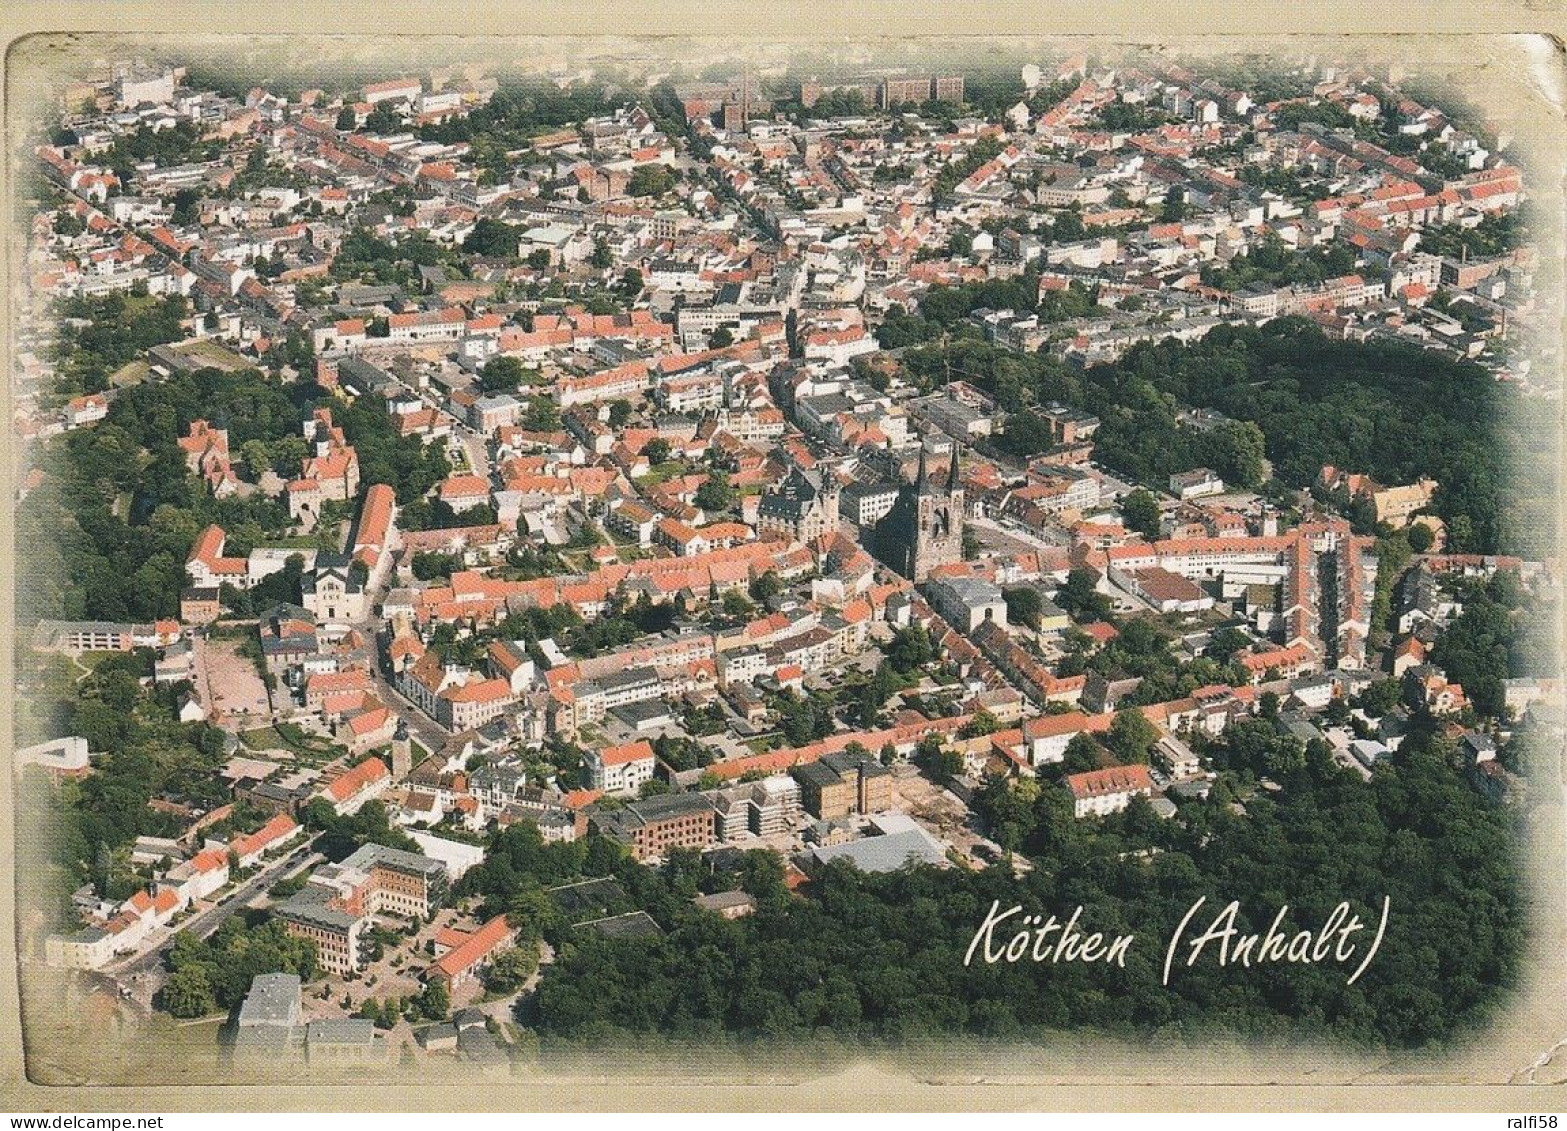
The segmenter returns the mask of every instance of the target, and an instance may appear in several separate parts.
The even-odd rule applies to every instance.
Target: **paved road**
[[[452,737],[451,733],[440,727],[406,698],[386,679],[379,666],[373,650],[363,656],[363,664],[367,669],[378,697],[407,723],[411,738],[433,754],[441,750]]]
[[[452,735],[436,724],[397,690],[385,676],[379,664],[377,635],[380,624],[379,618],[369,613],[365,618],[352,624],[364,644],[353,651],[350,660],[368,673],[378,698],[406,721],[412,738],[427,750],[434,754],[444,747]],[[372,593],[372,599],[379,597],[380,593]]]
[[[468,455],[471,474],[485,478],[489,476],[487,437],[476,432],[464,425],[457,425],[454,429]]]
[[[379,618],[372,612],[352,625],[363,642],[362,646],[353,650],[350,660],[367,672],[381,701],[406,721],[412,738],[433,753],[443,747],[451,736],[401,694],[386,677],[379,662],[378,634],[381,623]],[[366,606],[372,607],[381,594],[376,591]]]
[[[313,851],[312,846],[316,838],[312,837],[243,883],[219,904],[195,915],[180,924],[176,931],[189,931],[201,938],[208,937],[259,893],[288,875],[321,862],[325,858]],[[152,948],[105,967],[104,972],[124,982],[136,976],[150,972],[160,966],[162,952],[176,932],[169,932]]]

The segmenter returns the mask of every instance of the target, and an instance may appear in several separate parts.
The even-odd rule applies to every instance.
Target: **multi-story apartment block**
[[[636,793],[644,783],[653,777],[655,758],[651,745],[646,739],[635,742],[587,752],[585,761],[593,788],[612,795]]]
[[[832,819],[856,813],[872,813],[890,808],[892,804],[892,773],[872,756],[836,753],[794,768],[793,774],[800,786],[800,801],[807,813],[820,819]]]
[[[1065,780],[1074,800],[1075,817],[1100,816],[1118,812],[1126,808],[1134,797],[1152,795],[1152,781],[1146,766],[1133,765],[1114,767],[1070,775]]]
[[[711,800],[702,794],[679,793],[656,796],[629,804],[623,809],[592,812],[588,823],[601,834],[626,844],[638,862],[661,858],[664,852],[673,847],[704,848],[717,840],[717,812]]]
[[[316,941],[320,965],[336,974],[354,973],[364,965],[359,943],[372,918],[385,913],[411,919],[424,918],[445,899],[447,888],[446,865],[438,860],[373,843],[365,845],[340,863],[320,866],[301,891],[273,910],[290,934]]]

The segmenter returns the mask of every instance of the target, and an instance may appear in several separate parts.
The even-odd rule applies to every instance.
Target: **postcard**
[[[1466,1105],[1462,1085],[1523,1105],[1565,1078],[1560,504],[1562,60],[1546,37],[1049,36],[981,20],[968,34],[593,34],[36,30],[7,54],[11,283],[14,935],[22,1106],[80,1109],[115,1095],[211,1105],[215,1088],[300,1107],[1113,1106],[1129,1086],[1279,1088],[1270,1106],[1312,1106],[1305,1087],[1333,1085],[1332,1104]]]

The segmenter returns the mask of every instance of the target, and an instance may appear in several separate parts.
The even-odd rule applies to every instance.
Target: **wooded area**
[[[1443,1046],[1495,1013],[1516,972],[1524,927],[1511,817],[1464,785],[1452,746],[1428,731],[1413,738],[1369,783],[1257,723],[1214,751],[1221,764],[1272,774],[1284,788],[1278,798],[1257,791],[1237,813],[1226,800],[1183,802],[1179,819],[1160,820],[1144,802],[1100,823],[1075,820],[1061,786],[1047,785],[1018,811],[1039,867],[1019,881],[1001,864],[981,872],[923,867],[869,876],[842,862],[819,868],[804,900],[764,877],[742,879],[760,902],[755,915],[729,922],[694,908],[689,899],[703,884],[702,868],[677,854],[658,872],[627,864],[619,877],[668,932],[659,938],[613,939],[581,931],[561,931],[559,955],[539,988],[536,1022],[546,1036],[584,1045],[654,1030],[678,1038],[800,1038],[826,1028],[842,1039],[897,1043],[951,1032],[1022,1040],[1063,1029],[1113,1033],[1324,1038],[1387,1046]],[[1393,904],[1380,954],[1355,986],[1337,966],[1276,966],[1223,970],[1205,962],[1160,985],[1164,941],[1199,895],[1219,905],[1239,899],[1245,931],[1263,931],[1281,904],[1289,904],[1282,931],[1318,926],[1341,899],[1373,919],[1385,894]],[[1067,913],[1080,904],[1095,931],[1137,934],[1125,966],[963,963],[964,953],[994,899],[1032,912]]]

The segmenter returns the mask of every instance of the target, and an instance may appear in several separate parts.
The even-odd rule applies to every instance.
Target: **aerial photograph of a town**
[[[1560,269],[1541,257],[1528,163],[1503,122],[1417,68],[1304,49],[1226,56],[1017,41],[977,54],[839,44],[665,56],[652,51],[232,60],[153,42],[76,58],[14,140],[13,436],[18,950],[32,1079],[116,1083],[177,1063],[195,1079],[519,1075],[678,1047],[829,1063],[874,1049],[1048,1047],[1055,1041],[1263,1042],[1403,1065],[1484,1039],[1528,979],[1530,808],[1555,791],[1564,720],[1556,643],[1559,360],[1538,332],[1560,318]],[[1530,1068],[1530,1082],[1562,1079],[1561,1055]]]

